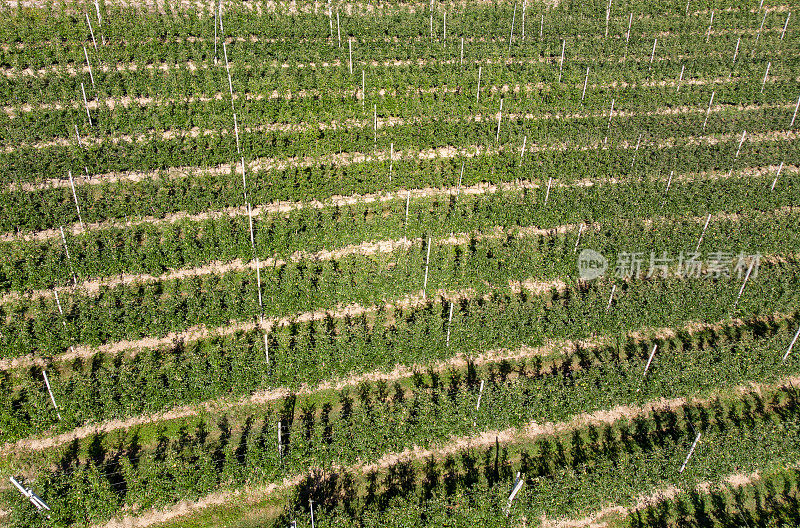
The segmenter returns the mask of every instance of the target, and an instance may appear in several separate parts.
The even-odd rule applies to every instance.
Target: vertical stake
[[[341,38],[340,23],[339,12],[337,7],[337,29],[338,43],[340,50],[342,47]]]
[[[696,246],[695,253],[697,253],[702,242],[704,235],[709,224],[711,218],[711,214],[709,212],[707,219],[703,228],[697,244]]]
[[[562,39],[562,51],[560,61],[559,73],[559,77],[558,82],[560,83],[562,79],[563,70],[563,66],[565,54],[565,39]]]
[[[448,321],[448,325],[446,339],[446,347],[449,347],[449,343],[451,331],[452,316],[453,314],[454,303],[455,302],[451,301],[450,305]]]
[[[86,111],[90,126],[93,126],[91,117],[88,106],[88,102],[86,96],[84,84],[82,81],[81,84],[82,94]]]
[[[648,71],[651,71],[652,65],[654,59],[654,55],[657,43],[657,38],[655,38],[653,48],[651,54],[651,58],[650,58]]]
[[[797,101],[796,105],[791,122],[790,123],[790,127],[792,127],[793,126],[798,112],[798,108],[800,108],[800,97],[798,97],[798,101]]]
[[[626,34],[626,50],[629,43],[632,23],[632,11],[629,16],[629,25]]]
[[[234,111],[233,115],[234,119],[235,136],[236,142],[237,154],[241,155],[240,144],[239,139],[238,126],[237,115]]]
[[[539,36],[541,40],[543,37],[544,16],[544,15],[542,12],[540,22],[540,31]]]
[[[746,130],[744,130],[738,146],[737,151],[735,157],[735,159],[738,159],[742,145],[746,135]]]
[[[352,76],[352,38],[348,38],[349,54],[349,71]]]
[[[88,54],[84,44],[83,49],[85,57],[90,76],[90,78],[93,88],[95,88],[95,84],[92,71],[91,65],[88,58]]]
[[[579,246],[580,239],[584,226],[583,222],[580,226],[575,245],[574,250],[574,252],[577,252],[578,244]]]
[[[365,72],[362,68],[362,109],[365,105]]]
[[[785,362],[789,355],[795,343],[800,335],[800,327],[798,327],[798,330],[790,344],[785,354],[782,359],[782,362]]]
[[[755,43],[756,45],[760,39],[760,35],[763,29],[765,21],[767,15],[767,11],[765,11],[762,20],[760,27],[757,33],[757,37]]]
[[[712,93],[707,110],[706,116],[703,125],[702,130],[704,131],[706,127],[712,106],[715,93],[715,91],[712,91]]]
[[[780,40],[783,40],[785,35],[785,34],[788,24],[791,12],[787,12],[787,17],[783,28],[781,34]]]
[[[520,166],[522,166],[522,164],[526,147],[527,136],[524,136],[523,145],[521,150],[520,159]]]
[[[461,37],[461,41],[460,58],[460,66],[463,67],[464,46],[464,39],[465,38]]]
[[[83,231],[85,228],[82,219],[78,201],[75,189],[74,182],[70,169],[68,173],[69,178],[72,192],[76,207],[76,210],[78,215],[81,228]]]
[[[605,38],[609,37],[608,36],[610,19],[611,5],[611,1],[613,0],[609,0],[606,12]]]
[[[662,203],[662,207],[664,207],[666,200],[667,195],[670,188],[671,182],[673,177],[674,171],[671,171],[669,177],[665,192],[664,199]]]
[[[253,223],[251,207],[250,202],[246,202],[249,225],[249,231],[251,243],[251,247],[253,251],[255,251],[254,240],[254,236]]]
[[[688,454],[679,471],[679,474],[683,472],[686,466],[696,447],[696,446],[699,441],[701,437],[701,433],[698,433],[692,445]]]
[[[513,39],[513,31],[515,22],[516,10],[516,5],[517,7],[516,1],[514,4],[512,20],[510,35],[509,42],[509,55],[510,53],[511,47]]]
[[[457,203],[460,193],[460,188],[462,184],[463,175],[464,171],[465,163],[463,160],[458,183],[457,187],[456,200]]]
[[[683,64],[681,70],[678,82],[677,81],[676,93],[679,91],[683,78],[685,66],[685,64]]]
[[[641,143],[642,134],[641,132],[638,138],[634,153],[631,165],[632,170],[633,169],[640,145]]]
[[[393,143],[394,142],[390,143],[390,159],[389,176],[389,180],[390,182],[392,178],[393,158]]]
[[[477,91],[476,98],[476,102],[479,102],[480,88],[481,75],[482,71],[482,66],[479,66],[478,79]]]
[[[426,298],[426,292],[428,276],[429,266],[429,262],[431,247],[431,237],[429,237],[428,242],[426,261],[424,281],[423,290],[423,298]]]
[[[405,225],[407,228],[409,212],[410,196],[410,190],[407,190],[407,196],[405,212]]]
[[[61,416],[57,405],[55,401],[47,375],[45,370],[43,368],[42,372],[46,387],[50,396],[51,401],[56,411],[58,420],[61,420]]]
[[[707,31],[706,43],[710,42],[709,41],[710,36],[713,24],[714,16],[714,10],[712,10],[711,13],[710,23],[709,27]]]
[[[615,100],[612,98],[611,106],[610,111],[608,125],[607,129],[610,130],[611,121],[612,119]]]
[[[749,266],[745,277],[742,285],[739,291],[735,302],[733,308],[735,310],[737,306],[746,284],[752,271],[756,259],[752,259]]]
[[[552,177],[550,177],[548,181],[547,189],[545,198],[544,205],[546,205],[549,198],[550,188],[551,190]]]
[[[771,187],[771,191],[773,191],[781,171],[784,163],[782,160],[778,169],[774,180],[772,183]]]
[[[764,93],[765,84],[767,80],[769,71],[771,65],[771,61],[769,61],[765,72],[765,75],[762,81],[762,86],[760,92],[760,93]]]
[[[606,309],[606,313],[609,310],[612,302],[616,286],[617,285],[612,285],[612,288],[608,303]]]
[[[97,51],[97,45],[88,13],[85,13],[87,23],[90,30],[90,32],[92,39],[95,51]]]
[[[581,100],[582,101],[584,100],[586,89],[587,88],[589,71],[590,68],[587,65],[587,69],[583,89]]]
[[[255,258],[256,262],[257,280],[258,290],[258,294],[259,306],[263,311],[262,294],[260,275],[260,262],[258,257]]]
[[[499,140],[499,136],[501,120],[503,102],[503,98],[501,98],[500,104],[500,108],[498,114],[498,123],[496,135],[496,142],[500,141]]]

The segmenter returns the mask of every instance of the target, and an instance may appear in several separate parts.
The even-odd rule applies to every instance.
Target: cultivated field
[[[496,0],[400,2],[73,0],[2,0],[0,35],[0,525],[11,527],[395,527],[519,527],[800,526],[800,53],[800,4],[793,0]]]

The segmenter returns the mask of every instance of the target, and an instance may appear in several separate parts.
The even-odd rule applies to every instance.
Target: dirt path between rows
[[[309,123],[270,123],[253,127],[242,126],[240,130],[242,134],[264,134],[268,133],[301,134],[317,130],[324,131],[353,130],[366,129],[383,130],[387,128],[417,126],[443,122],[449,124],[467,123],[474,124],[493,122],[497,119],[497,113],[490,113],[447,118],[440,120],[425,116],[413,116],[408,118],[390,117],[380,117],[366,120],[350,119],[313,124]],[[501,116],[508,121],[562,120],[575,120],[595,118],[626,119],[641,117],[689,115],[707,115],[725,112],[752,112],[756,111],[782,109],[791,111],[795,108],[794,104],[741,105],[715,105],[710,108],[692,107],[688,106],[659,108],[655,110],[641,112],[618,109],[611,114],[610,109],[598,112],[580,113],[506,113]],[[80,140],[84,146],[100,146],[107,144],[135,143],[140,144],[158,141],[186,140],[201,137],[224,137],[236,134],[235,129],[204,129],[195,127],[188,129],[148,130],[135,136],[123,134],[111,136],[82,135]],[[23,142],[5,147],[4,152],[8,154],[23,149],[71,148],[76,146],[77,141],[71,138],[57,137],[52,139],[30,143]],[[626,125],[614,123],[617,127]],[[358,98],[363,98],[363,94],[359,94]]]
[[[252,175],[259,172],[311,167],[321,164],[342,167],[360,163],[389,161],[390,151],[380,150],[370,154],[354,152],[333,153],[317,157],[261,158],[247,163],[247,172]],[[146,180],[179,179],[209,175],[242,174],[242,165],[221,164],[215,167],[186,167],[172,168],[165,171],[112,173],[100,174],[87,177],[81,176],[74,179],[75,186],[104,184],[125,181],[137,182]],[[522,146],[506,145],[495,147],[483,147],[478,144],[465,147],[448,146],[416,151],[394,151],[391,158],[396,161],[463,158],[471,158],[483,155],[493,156],[505,151],[514,151]],[[614,145],[613,140],[605,142],[597,141],[586,144],[571,142],[526,145],[526,153],[602,150],[613,148],[628,150],[637,148],[637,142],[622,141]],[[648,147],[656,149],[671,148],[677,146],[712,145],[740,140],[742,134],[720,134],[714,135],[662,138],[648,143]],[[750,144],[765,142],[793,141],[798,138],[798,131],[775,130],[747,135],[745,143]],[[40,183],[8,184],[8,192],[43,190],[57,188],[66,188],[71,186],[69,179],[50,179]]]
[[[517,192],[526,189],[543,189],[547,184],[524,180],[496,184],[480,183],[471,186],[434,188],[401,189],[394,192],[361,194],[345,196],[333,196],[324,202],[316,200],[305,202],[280,201],[252,207],[250,213],[254,219],[263,216],[287,213],[305,208],[317,209],[404,200],[414,200],[444,196],[493,194],[499,192]],[[115,228],[126,228],[146,224],[154,225],[175,223],[180,221],[199,222],[217,218],[247,216],[248,212],[246,206],[193,214],[182,212],[172,213],[164,217],[147,216],[128,221],[110,220],[81,225],[77,223],[65,228],[66,232],[77,236],[85,231],[90,231]],[[672,182],[688,182],[734,178],[762,177],[771,174],[776,174],[779,167],[775,165],[756,167],[746,167],[735,172],[711,171],[673,175]],[[552,188],[590,187],[595,185],[632,183],[640,180],[631,178],[597,178],[565,183],[559,180],[553,180]],[[23,234],[7,233],[0,236],[0,242],[29,241],[37,240],[42,241],[60,238],[60,232],[57,228]],[[785,175],[800,172],[800,165],[785,165],[781,171]],[[669,183],[669,176],[662,175],[656,178],[665,183]]]
[[[302,396],[332,389],[338,391],[346,387],[354,387],[365,381],[374,382],[382,380],[390,383],[410,376],[414,373],[432,368],[435,372],[444,372],[451,368],[465,369],[469,360],[478,365],[509,360],[513,361],[530,358],[565,354],[579,347],[589,350],[612,344],[613,340],[610,336],[597,336],[592,338],[577,340],[552,340],[539,347],[522,346],[512,349],[501,348],[485,351],[474,355],[458,354],[444,361],[428,364],[398,365],[390,372],[376,371],[353,375],[312,385],[305,384],[291,394]],[[198,415],[202,412],[217,414],[234,408],[252,405],[263,405],[287,397],[290,393],[286,388],[261,391],[236,400],[222,398],[197,404],[181,406],[168,411],[121,420],[111,420],[97,424],[80,427],[68,432],[48,437],[26,438],[0,446],[0,457],[24,451],[39,451],[55,447],[99,433],[106,433],[152,423],[179,419]],[[688,322],[680,327],[668,327],[660,328],[646,327],[627,333],[628,337],[641,341],[653,339],[669,339],[677,337],[680,332],[687,332],[691,335],[710,330],[718,331],[727,327],[744,327],[759,322],[780,322],[794,317],[792,313],[779,312],[760,316],[749,322],[742,319],[722,320],[711,323]],[[562,288],[562,284],[554,281],[550,287]]]
[[[176,63],[161,62],[144,64],[134,62],[96,65],[92,70],[107,73],[115,71],[120,72],[167,72],[185,70],[191,72],[200,70],[221,69],[226,68],[223,60],[216,64],[208,62],[191,61]],[[45,78],[51,76],[66,76],[89,75],[89,67],[80,62],[35,69],[30,67],[23,69],[12,67],[0,68],[0,75],[10,80],[26,77]],[[461,65],[460,57],[449,59],[388,59],[381,61],[353,60],[353,68],[378,68],[448,66]],[[523,65],[560,64],[560,55],[529,59],[508,58],[504,59],[480,59],[465,61],[467,65],[477,66],[488,65]],[[294,68],[304,70],[322,70],[336,68],[349,68],[349,60],[338,60],[303,63],[280,63],[276,61],[259,63],[258,67],[278,68],[285,69]],[[679,63],[700,58],[707,59],[728,59],[729,53],[720,51],[706,51],[701,53],[683,54],[672,57],[657,56],[652,62]],[[638,56],[631,54],[622,57],[606,56],[601,58],[570,56],[569,61],[617,63],[651,63],[649,54]],[[252,70],[254,65],[230,60],[229,65],[232,70]],[[776,58],[789,54],[792,50],[776,50],[770,53],[770,57]]]
[[[430,457],[439,458],[470,449],[490,447],[499,442],[504,445],[527,441],[540,437],[566,433],[589,425],[600,426],[613,424],[619,420],[650,416],[654,412],[679,407],[689,403],[704,405],[711,404],[717,396],[730,393],[745,394],[755,391],[760,392],[786,387],[800,382],[800,377],[786,377],[778,383],[750,383],[731,390],[719,391],[707,398],[663,398],[649,402],[641,406],[623,405],[609,409],[578,415],[567,421],[541,423],[533,422],[521,428],[487,431],[475,436],[455,438],[446,444],[431,448],[416,447],[399,452],[384,455],[377,462],[350,466],[347,470],[363,475],[390,467],[401,461],[419,461]],[[95,528],[141,528],[196,512],[205,508],[204,498],[198,501],[182,503],[179,507],[165,509],[159,512],[151,511],[141,516],[127,516],[121,519],[116,519]],[[264,486],[256,488],[242,488],[234,495],[230,491],[229,500],[216,500],[211,504],[219,505],[234,499],[251,503],[265,498],[277,490],[266,492]],[[748,476],[734,475],[726,478],[734,482],[745,482]],[[300,482],[307,475],[303,473],[287,478],[291,482]],[[225,492],[219,492],[206,497],[223,497]]]

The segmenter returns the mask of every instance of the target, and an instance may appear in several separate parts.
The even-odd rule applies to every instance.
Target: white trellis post
[[[577,252],[577,250],[580,240],[582,232],[584,228],[584,224],[582,223],[579,228],[579,231],[577,236],[575,245],[574,250],[574,252]]]
[[[545,205],[547,204],[549,197],[552,181],[552,177],[550,177],[548,181],[548,182],[545,199],[544,204]]]
[[[667,185],[665,191],[664,200],[662,203],[662,207],[664,207],[668,193],[669,189],[670,189],[671,183],[673,177],[674,171],[671,171],[668,180]]]
[[[329,18],[330,34],[330,38],[332,41],[333,35],[332,13],[332,12],[330,0],[328,0],[328,12]]]
[[[214,63],[217,64],[218,62],[218,29],[217,10],[215,9],[213,10],[214,14]]]
[[[423,289],[423,298],[426,298],[426,291],[428,278],[429,264],[430,255],[431,247],[431,237],[428,238],[427,252],[425,270]]]
[[[638,152],[641,142],[642,136],[642,132],[638,137],[637,142],[632,160],[631,167],[633,169]]]
[[[263,310],[262,296],[262,292],[260,276],[260,262],[258,257],[256,256],[255,260],[256,262],[257,281],[258,291],[259,308]]]
[[[362,89],[361,93],[362,109],[363,107],[364,109],[366,96],[365,95],[365,72],[362,68]]]
[[[679,474],[683,472],[698,443],[701,437],[701,433],[698,433],[690,449],[690,450],[679,471]]]
[[[784,162],[781,162],[771,186],[771,191],[774,191],[774,189],[781,171],[783,166]]]
[[[230,73],[229,64],[227,54],[226,42],[223,39],[223,49],[227,75],[229,83],[229,91],[231,99],[232,111],[235,111],[234,104],[234,100],[232,86],[232,81]]]
[[[616,285],[612,285],[612,289],[609,298],[608,303],[606,307],[606,313],[610,309],[613,298],[615,291]]]
[[[450,306],[448,320],[448,325],[446,339],[446,347],[449,347],[449,343],[451,332],[451,326],[453,313],[454,303],[455,302],[451,301]]]
[[[56,411],[57,416],[58,420],[61,420],[61,416],[52,391],[50,383],[45,370],[43,368],[42,372],[45,383],[47,389],[52,403]]]
[[[407,195],[405,211],[405,225],[407,228],[409,212],[410,198],[410,190],[407,190]]]
[[[648,71],[651,71],[652,67],[652,64],[654,59],[654,55],[657,43],[657,38],[655,38],[653,48],[651,54],[651,58],[650,58]]]
[[[792,349],[795,343],[800,335],[800,327],[798,327],[798,330],[791,342],[785,354],[782,359],[782,362],[785,362],[791,352]]]
[[[522,166],[522,164],[525,152],[526,146],[527,136],[524,136],[524,138],[520,156],[520,166]]]
[[[763,77],[760,93],[764,93],[765,84],[767,80],[771,64],[771,61],[769,61],[765,72],[764,79]]]
[[[683,64],[681,70],[677,84],[676,91],[676,93],[679,92],[683,78],[684,74],[685,66],[685,64]]]
[[[737,306],[741,296],[750,276],[756,259],[752,259],[749,266],[745,277],[742,285],[739,291],[735,302],[733,308],[735,310]]]
[[[17,488],[19,492],[31,502],[37,509],[40,512],[44,510],[48,511],[52,511],[50,507],[37,495],[30,489],[26,488],[13,477],[9,477],[9,481]],[[45,518],[50,519],[50,515],[45,513]]]
[[[479,102],[480,90],[481,75],[482,71],[482,66],[479,66],[478,78],[477,89],[476,98],[476,102]]]
[[[499,137],[501,121],[502,110],[503,102],[503,98],[501,98],[500,103],[500,108],[498,114],[498,122],[496,136],[496,142],[500,141],[499,140]]]
[[[744,130],[738,146],[737,151],[735,155],[735,159],[738,159],[738,157],[740,153],[742,145],[746,136],[746,130]]]
[[[378,125],[377,108],[377,104],[374,104],[374,116],[373,114],[374,120],[374,142],[376,145],[377,141],[377,131]]]
[[[765,11],[762,20],[760,27],[757,33],[757,37],[755,43],[756,45],[760,39],[760,35],[763,29],[767,14],[767,11]]]
[[[798,108],[800,108],[800,97],[798,97],[798,100],[789,126],[791,127],[793,126],[798,112]]]
[[[389,176],[389,180],[390,182],[392,178],[393,160],[394,155],[393,150],[393,143],[394,142],[390,143],[390,158]]]
[[[688,16],[689,14],[689,9],[690,1],[692,0],[687,0],[686,6],[686,10],[685,15]]]
[[[698,242],[696,246],[695,253],[697,253],[704,237],[704,235],[709,224],[711,218],[711,214],[709,213],[707,217],[707,219],[701,232]]]
[[[583,101],[585,96],[586,90],[588,83],[588,78],[590,67],[587,66],[586,74],[582,94],[581,101]]]
[[[443,42],[446,41],[446,9],[443,13]]]
[[[605,31],[605,38],[609,37],[608,36],[610,19],[611,5],[612,0],[609,0],[608,5],[606,10]]]
[[[463,67],[464,47],[464,37],[461,37],[460,59],[460,67]]]
[[[248,202],[246,187],[246,169],[243,157],[241,159],[241,164],[243,180],[243,188],[244,202]]]
[[[709,41],[714,19],[714,10],[711,11],[710,23],[707,32],[706,43],[710,42]]]
[[[71,261],[70,255],[68,249],[63,228],[63,226],[59,226],[62,242],[64,247],[67,260],[69,265],[73,280],[73,284],[77,287],[77,281]]]
[[[337,19],[337,27],[338,45],[340,49],[342,48],[341,37],[340,24],[340,20],[338,8],[337,9],[336,17]]]
[[[76,206],[76,210],[79,218],[80,225],[82,230],[84,230],[84,226],[77,197],[73,178],[70,170],[68,173],[69,178],[72,192],[74,200]]]
[[[97,45],[96,41],[92,27],[89,17],[88,13],[85,13],[86,17],[86,20],[89,28],[95,51],[97,51]]]
[[[348,38],[349,56],[349,71],[352,76],[353,71],[352,64],[352,38]]]
[[[102,18],[100,12],[98,0],[94,0],[94,4],[96,9],[96,13],[98,21],[98,28],[100,32],[101,36],[101,41],[104,46],[105,44],[104,35],[102,29]]]
[[[238,127],[237,115],[235,112],[233,113],[234,123],[235,136],[236,142],[237,154],[241,155],[240,144],[239,138]]]
[[[88,103],[85,91],[84,83],[82,82],[81,81],[81,85],[83,100],[85,107],[90,126],[93,126],[91,116],[89,110]]]
[[[612,119],[615,100],[612,98],[609,116],[608,125],[607,130],[610,130],[610,127]]]
[[[737,39],[737,43],[735,48],[735,52],[733,57],[732,66],[735,65],[736,59],[738,55],[738,51],[740,46],[741,38],[742,37],[738,37]]]
[[[513,33],[515,21],[516,11],[516,1],[514,4],[512,21],[510,34],[509,43],[509,54],[510,52],[513,39]]]
[[[522,7],[521,28],[521,40],[524,41],[525,39],[525,25],[526,5],[526,1],[528,0],[523,0]]]
[[[783,28],[781,34],[780,40],[783,40],[785,35],[786,29],[787,29],[790,16],[791,12],[789,12],[788,14],[787,12],[787,17]]]
[[[508,517],[510,511],[511,505],[515,497],[521,489],[525,482],[525,478],[521,478],[521,475],[519,471],[516,476],[516,479],[504,510],[505,515]]]
[[[626,51],[629,44],[630,37],[632,22],[632,15],[633,17],[632,11],[629,15],[629,23],[628,28],[626,32]]]
[[[89,60],[87,51],[85,46],[84,44],[83,49],[87,66],[90,76],[90,78],[93,88],[95,87],[95,82],[93,76],[91,65]]]
[[[265,329],[263,336],[264,340],[265,350],[265,359],[267,364],[271,363],[270,362],[269,353],[268,332],[268,329]],[[263,324],[263,318],[262,320],[262,326]]]
[[[644,379],[648,371],[654,357],[655,353],[657,349],[657,344],[654,344],[653,348],[650,354],[643,373],[643,379]]]
[[[709,117],[713,102],[714,97],[715,95],[715,91],[712,91],[712,95],[711,95],[704,122],[702,128],[703,132],[705,130]]]
[[[250,202],[246,202],[247,211],[249,223],[249,231],[251,243],[251,247],[253,251],[255,251],[254,240],[253,220],[251,206]]]
[[[466,162],[462,161],[462,165],[461,167],[459,179],[457,187],[456,200],[457,203],[460,193],[460,189],[462,184],[464,169],[465,163]]]
[[[560,60],[559,73],[559,77],[558,82],[560,83],[562,79],[563,71],[563,66],[565,54],[565,39],[562,39],[562,51]]]
[[[543,37],[544,19],[544,15],[542,12],[540,22],[540,31],[539,35],[540,41]]]

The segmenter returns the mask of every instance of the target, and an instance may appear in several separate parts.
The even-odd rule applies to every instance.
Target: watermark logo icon
[[[603,255],[596,251],[589,249],[583,249],[578,256],[578,265],[579,277],[584,280],[591,280],[603,276],[608,268],[608,261]]]

